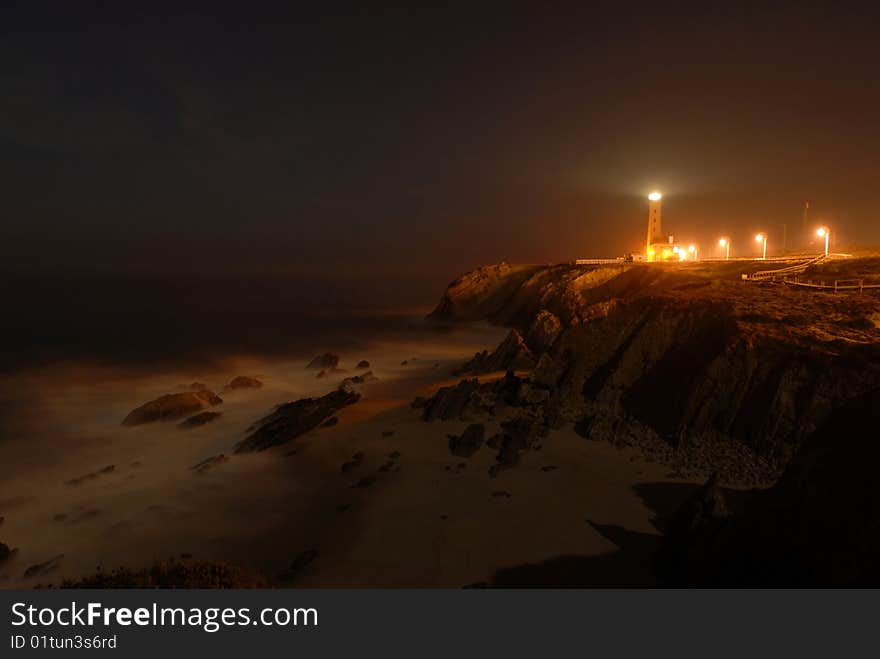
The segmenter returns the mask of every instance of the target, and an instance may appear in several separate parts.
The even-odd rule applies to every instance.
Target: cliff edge
[[[462,276],[449,286],[430,319],[450,321],[485,320],[515,329],[537,365],[529,373],[529,384],[549,392],[539,412],[546,429],[572,422],[585,437],[638,446],[681,473],[694,476],[718,471],[723,483],[742,485],[765,485],[773,482],[807,439],[843,404],[880,387],[880,294],[826,294],[780,285],[744,283],[739,275],[760,265],[721,262],[667,265],[626,264],[603,266],[556,265],[544,266],[488,266]],[[858,270],[858,259],[852,259],[847,268]],[[477,372],[466,365],[461,372]]]

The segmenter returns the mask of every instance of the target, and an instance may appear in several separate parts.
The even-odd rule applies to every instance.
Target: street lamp
[[[697,247],[692,244],[688,247],[688,251],[692,253],[694,261],[698,260],[697,259],[698,253]]]
[[[726,255],[725,260],[729,260],[730,252],[730,240],[725,237],[719,240],[719,246],[726,249]]]
[[[815,233],[820,237],[824,237],[825,241],[825,251],[824,253],[827,258],[829,251],[829,242],[830,230],[826,227],[822,226]]]
[[[766,261],[767,243],[767,235],[763,233],[760,233],[755,236],[755,241],[763,243],[763,254],[762,259]]]

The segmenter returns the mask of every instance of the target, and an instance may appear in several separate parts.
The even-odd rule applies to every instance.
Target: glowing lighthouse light
[[[648,196],[649,201],[658,201],[662,199],[662,196],[660,192],[654,191],[655,192],[651,192]]]

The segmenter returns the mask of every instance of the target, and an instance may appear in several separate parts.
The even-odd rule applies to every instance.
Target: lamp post
[[[760,233],[755,236],[755,241],[763,243],[763,253],[762,260],[766,260],[767,246],[767,235],[764,233]]]
[[[824,237],[825,241],[825,245],[824,254],[827,258],[829,251],[829,242],[830,230],[826,227],[822,226],[815,233],[820,237]]]
[[[692,244],[688,247],[688,251],[692,253],[693,255],[693,260],[697,262],[698,252],[697,247]]]
[[[730,252],[730,239],[724,237],[719,240],[719,245],[723,248],[725,248],[726,255],[725,256],[725,260],[729,260]]]

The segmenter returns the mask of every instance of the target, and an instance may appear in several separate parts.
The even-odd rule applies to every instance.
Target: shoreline
[[[333,383],[317,379],[298,362],[265,363],[261,370],[250,359],[238,360],[230,373],[255,372],[267,381],[263,390],[230,392],[220,407],[224,416],[205,427],[180,433],[171,422],[124,429],[118,424],[127,408],[187,378],[136,374],[96,381],[77,377],[74,387],[50,369],[23,379],[30,388],[50,380],[37,434],[0,444],[5,466],[19,470],[16,476],[5,475],[2,538],[19,553],[0,567],[1,588],[54,584],[122,566],[133,570],[174,557],[225,561],[258,573],[275,586],[428,586],[459,587],[488,580],[495,570],[551,558],[562,551],[592,556],[613,552],[616,547],[584,520],[652,533],[651,510],[640,503],[631,486],[667,480],[665,466],[641,462],[625,451],[578,437],[569,429],[547,439],[545,450],[525,458],[522,468],[489,480],[486,473],[493,456],[487,447],[467,461],[449,454],[447,435],[463,431],[466,422],[424,422],[409,402],[460,380],[449,372],[506,330],[481,326],[475,338],[460,330],[430,336],[433,344],[380,343],[365,352],[380,380],[359,386],[363,400],[338,412],[339,424],[314,430],[292,442],[257,454],[240,455],[197,476],[190,468],[209,455],[230,452],[247,427],[279,401],[325,392]],[[318,556],[292,580],[279,580],[297,556],[315,549]],[[20,578],[25,568],[59,557],[57,565],[34,577]],[[339,467],[358,452],[365,453],[363,463],[347,475]],[[558,495],[570,501],[548,517],[544,505]],[[114,470],[73,486],[66,482],[110,466]],[[401,453],[392,471],[378,471],[394,452]],[[565,464],[560,470],[541,472],[547,461]],[[30,455],[11,459],[12,448],[28,448]],[[531,524],[543,525],[542,534],[526,532]],[[417,359],[402,367],[398,359]]]

